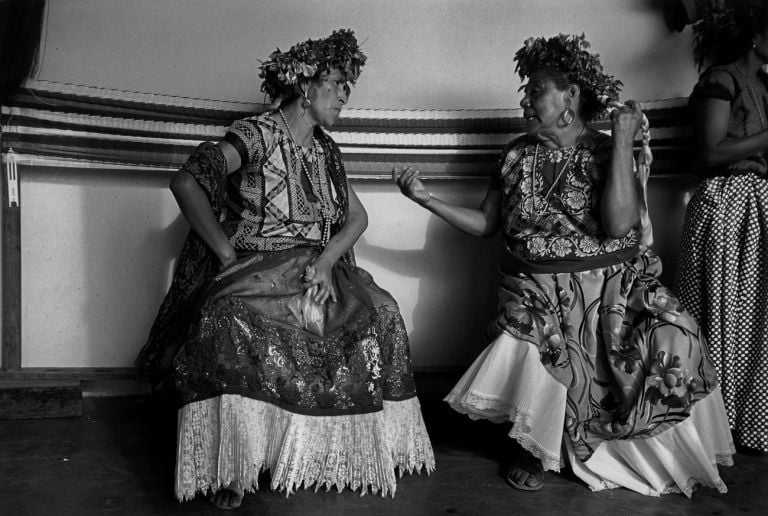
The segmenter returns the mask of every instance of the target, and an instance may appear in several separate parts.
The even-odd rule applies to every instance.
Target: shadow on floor
[[[289,497],[269,490],[246,496],[238,514],[290,515],[436,515],[440,514],[499,515],[514,514],[556,515],[649,514],[699,515],[768,514],[768,455],[738,454],[735,466],[721,471],[730,491],[723,496],[713,489],[699,488],[690,500],[679,494],[650,498],[622,489],[593,493],[568,474],[545,473],[545,488],[538,492],[520,492],[507,487],[500,474],[509,445],[505,436],[507,426],[471,420],[450,410],[436,394],[421,395],[424,416],[436,451],[437,469],[432,475],[406,475],[399,479],[396,498],[323,490],[303,489]],[[175,414],[156,406],[145,397],[85,398],[84,414],[81,418],[0,422],[0,514],[21,516],[56,515],[190,515],[223,514],[201,497],[181,504],[172,497],[175,444]],[[268,485],[268,478],[264,476],[262,485]]]

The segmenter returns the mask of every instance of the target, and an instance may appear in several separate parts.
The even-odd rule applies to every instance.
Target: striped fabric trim
[[[262,104],[186,98],[34,80],[27,83],[25,90],[2,106],[0,148],[4,152],[13,147],[19,163],[52,166],[81,163],[89,167],[167,171],[177,169],[201,141],[218,140],[234,120],[266,111],[270,107]],[[443,179],[487,178],[503,145],[523,132],[524,122],[519,109],[455,110],[398,110],[346,109],[331,133],[343,152],[348,174],[353,179],[387,179],[393,165],[414,164],[426,178]],[[644,102],[644,108],[652,126],[653,175],[684,171],[689,159],[691,138],[685,98]],[[608,121],[592,124],[599,130],[609,132]]]

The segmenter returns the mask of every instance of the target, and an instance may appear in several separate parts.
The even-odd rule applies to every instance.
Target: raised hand
[[[631,144],[634,140],[643,123],[643,114],[639,102],[633,100],[629,100],[623,105],[617,108],[611,112],[612,128],[612,135],[614,139],[622,142]]]
[[[392,176],[393,180],[398,186],[404,195],[415,202],[421,205],[425,205],[430,201],[431,196],[419,177],[419,171],[409,166],[404,167],[394,167],[392,170]]]

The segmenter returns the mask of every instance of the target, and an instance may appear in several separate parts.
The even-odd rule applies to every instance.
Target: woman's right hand
[[[392,170],[392,176],[393,180],[398,186],[403,194],[410,199],[423,206],[430,202],[431,196],[419,177],[419,171],[409,166],[405,167],[394,167]]]
[[[628,100],[625,104],[611,112],[612,128],[612,135],[614,139],[632,146],[636,135],[642,126],[643,120],[643,113],[639,102],[632,100]]]

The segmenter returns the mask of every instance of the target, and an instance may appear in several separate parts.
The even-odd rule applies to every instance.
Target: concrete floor
[[[350,493],[301,491],[290,497],[268,491],[246,496],[238,514],[295,515],[365,515],[510,514],[563,515],[642,514],[699,515],[768,514],[768,455],[736,455],[736,466],[721,471],[730,491],[724,495],[703,487],[690,500],[679,494],[652,499],[621,489],[593,493],[567,474],[545,473],[545,488],[538,492],[520,492],[507,487],[499,474],[503,465],[498,461],[506,445],[504,426],[472,421],[451,411],[434,396],[422,397],[424,412],[436,453],[437,469],[430,477],[414,475],[401,478],[395,499]],[[201,496],[181,505],[172,497],[175,416],[157,417],[160,413],[146,397],[85,398],[83,417],[71,419],[0,421],[0,515],[197,515],[222,513]]]

